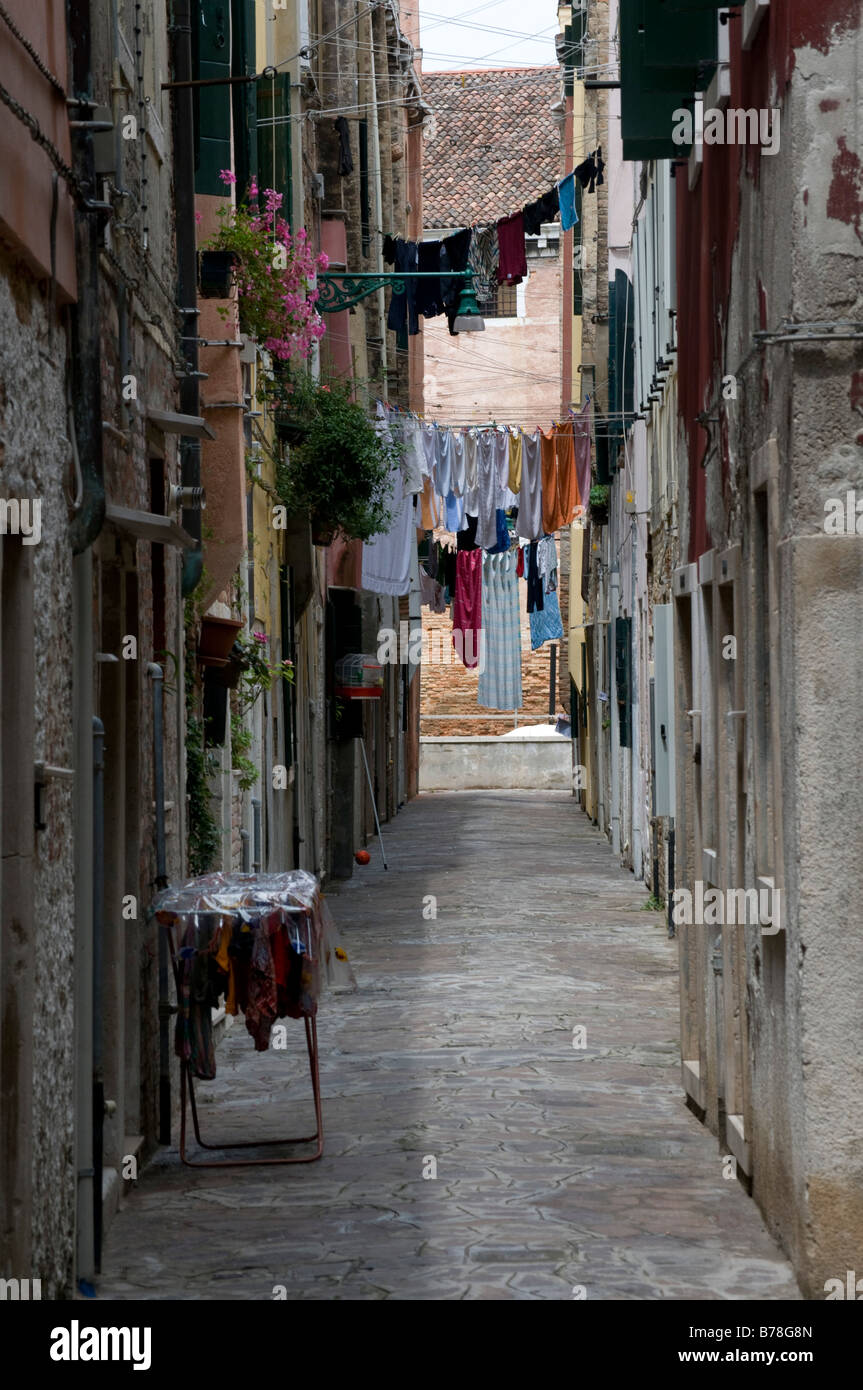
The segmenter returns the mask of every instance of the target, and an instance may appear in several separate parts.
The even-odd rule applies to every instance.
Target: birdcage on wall
[[[383,666],[373,654],[350,653],[337,660],[335,668],[335,695],[343,699],[381,699],[383,694],[384,678]]]

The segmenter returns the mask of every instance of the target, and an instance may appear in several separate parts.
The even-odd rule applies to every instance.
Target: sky
[[[422,67],[425,72],[458,69],[482,69],[556,64],[554,37],[557,29],[555,0],[539,0],[532,4],[519,0],[402,0],[401,12],[413,3],[419,6],[421,27]]]

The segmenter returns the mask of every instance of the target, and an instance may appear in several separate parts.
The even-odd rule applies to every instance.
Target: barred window
[[[485,318],[517,318],[517,286],[498,285],[495,296],[489,300],[478,301],[481,314]]]

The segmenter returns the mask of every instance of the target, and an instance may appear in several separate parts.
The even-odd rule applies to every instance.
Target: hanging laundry
[[[468,268],[472,270],[474,275],[473,286],[477,300],[481,303],[492,300],[496,289],[499,254],[496,224],[473,229],[468,256]]]
[[[593,193],[595,188],[598,171],[593,151],[587,159],[575,168],[574,173],[582,187]]]
[[[554,533],[563,523],[558,494],[556,444],[555,431],[541,432],[542,517],[542,528],[544,533]]]
[[[482,550],[458,550],[456,558],[456,592],[453,607],[453,622],[452,637],[454,649],[466,667],[473,669],[479,661],[482,625]]]
[[[397,332],[404,332],[405,328],[410,335],[418,335],[419,329],[416,300],[417,281],[411,277],[404,281],[405,289],[400,292],[393,292],[387,318],[387,328]],[[396,271],[416,271],[418,267],[418,249],[416,243],[396,238],[394,257]]]
[[[433,613],[446,613],[446,606],[443,588],[437,580],[428,574],[424,566],[419,566],[419,580],[421,604],[430,608]]]
[[[540,198],[526,206],[523,210],[523,227],[526,235],[540,235],[542,224],[552,222],[559,212],[560,206],[558,190],[556,186]]]
[[[531,638],[531,648],[534,652],[546,642],[563,639],[563,629],[557,592],[552,591],[544,596],[544,605],[542,610],[536,610],[529,615]]]
[[[465,487],[464,491],[466,512],[475,518],[478,514],[477,452],[477,434],[469,429],[464,435],[465,445]]]
[[[450,334],[455,336],[454,321],[457,316],[462,288],[464,281],[446,275],[446,270],[463,271],[468,268],[468,259],[472,236],[471,228],[464,228],[444,239],[440,246],[441,291]]]
[[[480,671],[477,702],[480,706],[502,710],[519,709],[522,705],[521,629],[516,571],[518,557],[513,549],[504,554],[483,556],[482,565],[482,596],[484,669]]]
[[[390,473],[387,506],[393,517],[387,531],[380,533],[363,545],[362,562],[362,587],[372,592],[394,595],[404,595],[410,591],[411,550],[414,531],[414,496],[405,490],[400,466],[394,462]],[[376,427],[380,435],[391,437],[384,408],[378,402]]]
[[[350,147],[349,130],[349,124],[344,116],[338,116],[334,122],[334,126],[339,138],[338,175],[343,176],[348,175],[353,172],[354,166]]]
[[[423,481],[423,488],[421,502],[421,525],[423,530],[432,531],[437,529],[440,524],[440,514],[432,480],[429,476],[424,476]]]
[[[555,437],[556,451],[558,500],[561,525],[568,525],[572,520],[578,505],[578,493],[573,442],[573,428],[571,420],[558,426]]]
[[[556,542],[553,536],[542,536],[537,544],[536,560],[538,573],[542,580],[543,593],[547,594],[557,589],[557,578],[558,560]]]
[[[522,460],[522,435],[520,431],[509,434],[509,464],[507,484],[510,491],[517,497],[521,484]]]
[[[401,461],[405,491],[414,494],[423,492],[423,474],[424,456],[419,423],[416,417],[407,412],[391,411],[389,415],[389,422],[391,431],[401,444],[403,449]]]
[[[562,230],[566,231],[575,226],[578,221],[575,199],[575,181],[574,174],[570,174],[558,184]]]
[[[522,464],[521,485],[519,493],[518,534],[528,540],[537,540],[542,532],[541,432],[536,431],[532,436],[524,436],[522,443]]]
[[[418,279],[416,297],[417,312],[427,318],[438,316],[444,312],[442,285],[440,278]],[[418,243],[418,271],[425,273],[434,273],[440,270],[441,241],[436,240]]]
[[[452,462],[452,437],[450,431],[433,425],[435,445],[435,464],[433,478],[437,495],[445,500],[452,490],[451,476]]]
[[[497,545],[497,529],[496,514],[502,500],[498,461],[497,432],[485,430],[480,433],[478,443],[478,487],[479,499],[477,537],[477,545],[484,550]]]
[[[538,564],[538,544],[535,540],[526,547],[527,555],[526,571],[527,589],[527,611],[530,615],[535,611],[542,611],[544,604],[544,585]]]
[[[476,539],[476,535],[478,520],[476,515],[465,515],[465,527],[458,533],[456,538],[458,551],[470,551],[477,550]]]
[[[521,283],[527,274],[524,223],[524,216],[521,211],[510,217],[500,220],[497,225],[499,256],[497,275],[498,282],[512,286]]]
[[[496,515],[496,524],[497,536],[495,546],[489,547],[488,554],[494,554],[502,553],[510,549],[510,536],[506,518],[506,513],[504,509],[498,508]]]
[[[604,162],[602,155],[601,146],[599,146],[595,153],[596,171],[597,169],[596,180],[597,186],[601,186],[604,182]]]
[[[591,438],[591,402],[589,398],[573,421],[574,453],[579,504],[586,510],[589,506],[589,500],[591,473],[590,446]]]

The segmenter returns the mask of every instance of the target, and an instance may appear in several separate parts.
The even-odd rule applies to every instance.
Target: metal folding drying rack
[[[321,1157],[323,1150],[323,1134],[316,1016],[303,1015],[315,1107],[316,1131],[312,1136],[231,1142],[222,1144],[207,1143],[202,1138],[191,1070],[188,1058],[180,1057],[181,1090],[180,1157],[184,1165],[196,1168],[302,1164],[315,1161]],[[315,1152],[309,1155],[289,1157],[192,1160],[186,1156],[187,1096],[191,1110],[195,1140],[201,1148],[211,1152],[299,1144],[315,1143]],[[176,954],[172,924],[166,924],[171,960],[177,992],[178,1005],[181,998],[180,963]],[[282,906],[280,911],[312,917],[312,909],[305,906]]]

